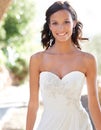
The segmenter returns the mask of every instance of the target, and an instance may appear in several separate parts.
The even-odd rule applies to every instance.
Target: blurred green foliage
[[[34,49],[30,43],[30,42],[33,38],[33,29],[31,23],[33,23],[33,21],[35,13],[35,9],[34,0],[15,0],[10,7],[4,18],[2,22],[0,22],[0,64],[5,64],[13,78],[13,81],[14,85],[19,85],[24,82],[25,79],[28,74],[28,62],[29,64],[28,58],[31,53],[37,46],[35,45]],[[86,45],[85,50],[91,53],[95,54],[98,64],[98,73],[101,74],[101,59],[100,61],[101,53],[101,34],[99,35],[97,35]]]
[[[33,23],[33,20],[35,12],[35,8],[34,1],[32,0],[15,0],[10,7],[6,15],[5,15],[4,19],[0,24],[0,57],[2,57],[0,60],[0,64],[6,64],[6,65],[11,73],[18,79],[17,83],[14,84],[18,85],[23,82],[28,73],[28,61],[27,56],[30,51],[31,47],[29,44],[33,36],[31,24],[32,21]]]

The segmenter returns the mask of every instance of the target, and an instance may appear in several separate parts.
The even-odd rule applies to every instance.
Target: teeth
[[[67,33],[60,33],[62,34],[58,34],[58,35],[63,36]]]

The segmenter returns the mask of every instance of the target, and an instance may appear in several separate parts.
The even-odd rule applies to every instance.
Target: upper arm
[[[32,103],[34,103],[35,106],[38,106],[39,98],[39,78],[40,68],[40,64],[41,60],[40,62],[41,57],[40,59],[40,54],[35,54],[31,56],[29,66],[29,77],[30,91],[30,103],[34,104]]]
[[[94,56],[92,55],[88,55],[88,56],[86,60],[86,65],[87,69],[86,74],[87,87],[88,91],[88,100],[91,105],[91,102],[93,106],[93,102],[94,104],[97,103],[97,97],[98,99],[97,93],[98,95],[97,90],[97,69],[96,60]]]

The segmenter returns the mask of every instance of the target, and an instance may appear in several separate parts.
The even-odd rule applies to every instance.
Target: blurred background
[[[28,74],[29,60],[31,55],[43,49],[41,45],[41,37],[40,33],[45,19],[45,12],[48,7],[54,2],[57,0],[4,0],[0,0],[0,130],[25,130],[25,126],[27,110],[29,95],[29,84],[28,82],[29,78]],[[84,42],[81,44],[83,52],[84,51],[86,51],[91,53],[95,55],[98,65],[98,94],[100,102],[101,102],[101,83],[100,79],[101,71],[101,59],[100,61],[101,55],[101,18],[100,14],[101,10],[100,4],[100,0],[83,0],[85,1],[77,0],[69,0],[70,4],[73,6],[76,11],[78,15],[79,20],[83,23],[83,37],[85,37],[89,38],[89,41]],[[89,113],[87,103],[87,93],[86,88],[85,86],[82,92],[83,102],[83,103],[88,113]],[[42,100],[40,95],[40,108],[38,114],[39,115],[36,124],[36,126],[38,122],[42,111]]]

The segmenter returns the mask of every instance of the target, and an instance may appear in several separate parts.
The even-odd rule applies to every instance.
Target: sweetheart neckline
[[[55,72],[47,71],[42,71],[41,70],[40,75],[43,73],[49,73],[57,77],[58,77],[58,79],[62,80],[63,79],[67,76],[71,74],[76,72],[79,73],[83,74],[84,76],[86,75],[82,72],[77,70],[73,70],[75,71],[72,71],[68,73],[61,77],[54,73]]]

